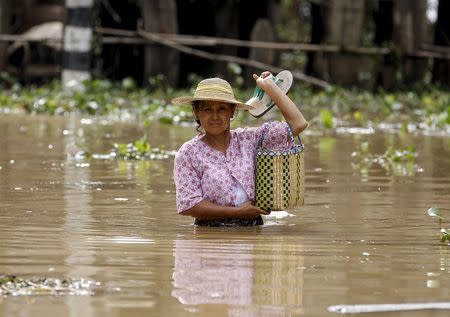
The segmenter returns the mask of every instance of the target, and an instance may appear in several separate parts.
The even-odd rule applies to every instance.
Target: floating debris
[[[34,277],[27,279],[18,277],[14,275],[0,275],[0,296],[27,296],[50,295],[56,296],[71,295],[85,296],[94,295],[94,290],[101,284],[98,282],[85,279],[63,279],[63,280],[55,278],[39,277]]]
[[[331,312],[345,314],[367,313],[376,312],[382,312],[405,311],[420,310],[439,309],[443,309],[447,310],[450,309],[450,302],[436,302],[432,303],[413,303],[373,304],[347,305],[340,305],[332,306],[328,307],[328,311]]]

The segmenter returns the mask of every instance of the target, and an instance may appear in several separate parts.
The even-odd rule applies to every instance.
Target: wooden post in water
[[[9,33],[9,28],[10,6],[10,0],[0,0],[0,33],[2,34]],[[1,42],[0,45],[0,70],[4,70],[6,66],[7,52],[6,53],[7,47],[7,43],[5,42]]]
[[[78,83],[90,78],[91,60],[91,45],[93,32],[91,23],[92,19],[92,9],[94,0],[66,0],[63,53],[62,60],[62,82],[65,87],[72,87],[76,89],[82,88],[74,82]],[[75,84],[68,84],[72,82]]]

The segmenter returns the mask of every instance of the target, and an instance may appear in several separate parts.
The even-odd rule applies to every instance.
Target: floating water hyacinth
[[[427,210],[427,214],[430,216],[438,219],[440,227],[442,224],[443,219],[444,221],[443,213],[441,209],[441,208],[436,207],[432,207]],[[450,243],[450,229],[447,229],[441,228],[440,233],[440,238],[441,242],[446,242],[446,241]]]
[[[175,156],[176,151],[170,151],[164,150],[162,146],[160,147],[153,147],[144,139],[140,139],[130,143],[117,143],[113,144],[113,148],[107,153],[93,154],[86,151],[80,151],[72,156],[77,160],[95,159],[98,160],[111,160],[115,159],[124,160],[160,160],[167,159],[170,157]]]
[[[436,207],[432,207],[428,209],[427,212],[429,216],[439,218],[437,219],[441,220],[443,219],[442,210],[440,208]]]
[[[450,243],[450,229],[441,229],[441,242],[446,242],[446,241]]]
[[[377,164],[385,169],[390,174],[397,176],[414,176],[416,172],[420,172],[424,170],[414,163],[417,156],[417,153],[412,145],[403,149],[394,150],[391,146],[382,154],[372,154],[369,150],[368,142],[362,142],[359,150],[352,153],[353,162],[352,164],[353,168],[365,171],[374,164]]]
[[[146,140],[140,139],[132,143],[128,143],[114,144],[114,148],[110,151],[109,155],[120,159],[129,160],[140,160],[144,159],[151,160],[155,160],[166,159],[170,157],[175,155],[176,151],[167,151],[161,148],[156,147],[152,147]]]
[[[49,295],[57,296],[66,295],[93,295],[96,288],[100,287],[100,283],[91,280],[83,279],[63,279],[63,280],[55,278],[39,277],[34,277],[27,279],[18,277],[14,275],[0,275],[0,296],[26,296]]]

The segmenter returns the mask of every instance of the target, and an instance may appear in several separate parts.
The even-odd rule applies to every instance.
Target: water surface
[[[0,274],[14,274],[21,277],[46,276],[54,278],[84,278],[101,283],[92,296],[7,296],[0,299],[0,316],[299,316],[332,316],[327,310],[329,305],[449,301],[450,261],[449,246],[439,242],[439,224],[426,214],[428,207],[437,206],[450,213],[450,138],[388,133],[363,134],[310,132],[304,135],[306,175],[305,206],[288,212],[293,216],[267,219],[265,226],[250,228],[195,228],[191,218],[176,215],[172,171],[173,159],[142,162],[77,160],[75,154],[82,150],[98,153],[108,152],[114,142],[131,142],[142,135],[141,127],[133,123],[112,124],[101,120],[82,120],[78,118],[2,115],[0,119]],[[353,169],[351,153],[367,140],[372,153],[383,153],[390,144],[400,148],[414,143],[418,154],[413,170],[392,173],[375,164],[367,170]],[[152,145],[164,144],[166,149],[175,150],[195,133],[195,127],[177,127],[152,124],[149,130]],[[449,311],[413,312],[376,314],[386,316],[448,316]]]

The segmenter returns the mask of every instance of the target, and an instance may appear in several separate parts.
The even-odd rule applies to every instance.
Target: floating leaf
[[[428,215],[432,217],[435,217],[441,220],[443,219],[442,212],[442,210],[440,208],[436,207],[432,207],[427,210]]]
[[[441,242],[445,242],[446,241],[450,242],[450,229],[441,229]]]

